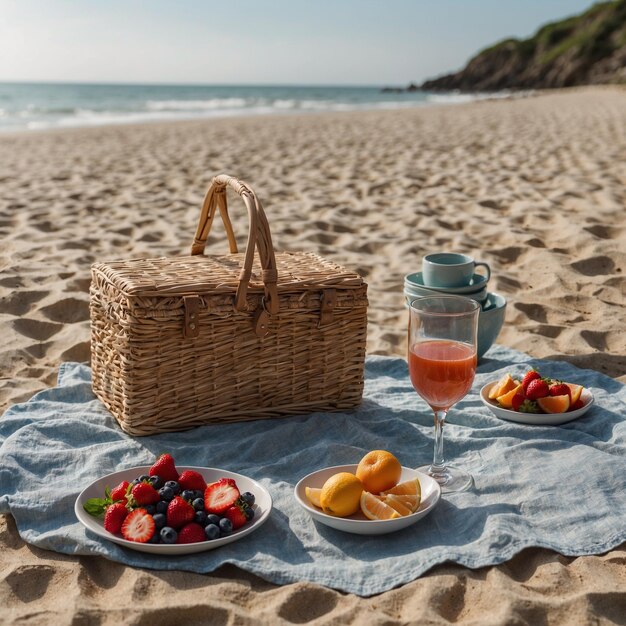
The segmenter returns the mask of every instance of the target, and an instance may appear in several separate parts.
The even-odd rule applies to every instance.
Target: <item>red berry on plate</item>
[[[240,528],[245,525],[248,521],[244,511],[244,506],[237,503],[228,508],[224,513],[224,517],[230,520],[233,526],[233,530]]]
[[[122,525],[121,530],[122,535],[126,540],[142,543],[146,543],[153,537],[155,530],[155,523],[153,517],[144,508],[138,508],[133,511],[127,516]]]
[[[573,411],[581,408],[586,405],[583,402],[580,398],[569,407],[569,411]]]
[[[206,540],[206,537],[204,529],[200,524],[194,522],[187,524],[180,529],[178,533],[178,537],[176,543],[183,544],[202,542]]]
[[[136,504],[141,505],[156,504],[160,499],[159,493],[150,485],[146,483],[137,483],[132,489],[131,494]]]
[[[540,398],[547,397],[549,394],[549,388],[548,384],[545,380],[541,379],[535,379],[531,380],[526,389],[526,397],[531,400],[536,400]]]
[[[563,383],[557,383],[550,386],[549,391],[550,396],[554,396],[567,395],[571,398],[571,390],[567,384]]]
[[[201,474],[193,470],[185,470],[180,475],[178,481],[181,487],[181,490],[189,490],[193,491],[198,490],[204,492],[207,484]]]
[[[205,504],[205,509],[207,513],[221,514],[234,504],[239,497],[240,493],[234,480],[223,478],[209,485],[206,488],[204,496]]]
[[[113,502],[119,501],[126,502],[127,498],[127,491],[130,483],[127,481],[122,481],[118,486],[111,490],[110,497]]]
[[[521,405],[523,404],[526,399],[526,397],[523,392],[517,392],[513,397],[511,401],[512,405],[512,409],[515,411],[519,411]]]
[[[195,510],[193,506],[186,501],[181,496],[176,496],[168,505],[166,516],[168,526],[175,529],[179,529],[193,520],[195,516]]]
[[[523,390],[526,392],[529,385],[532,381],[537,379],[541,379],[541,375],[535,370],[529,370],[525,375],[522,381]]]
[[[120,532],[124,521],[129,513],[124,503],[118,502],[107,507],[104,519],[104,528],[109,532],[116,534]]]
[[[166,453],[159,456],[156,461],[149,470],[149,476],[158,475],[164,483],[168,481],[178,481],[179,477],[179,474],[175,466],[175,463],[173,458],[170,454]]]

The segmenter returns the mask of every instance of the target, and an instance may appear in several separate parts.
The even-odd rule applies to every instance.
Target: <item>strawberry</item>
[[[551,385],[549,389],[549,395],[552,396],[567,395],[571,398],[571,389],[564,383],[556,383]]]
[[[156,461],[152,466],[149,471],[150,476],[158,475],[164,482],[171,481],[178,481],[179,477],[179,474],[175,466],[174,458],[170,454],[166,453],[159,456]]]
[[[517,392],[513,397],[511,401],[513,410],[515,411],[519,411],[520,407],[526,399],[526,397],[523,392]]]
[[[529,370],[525,375],[522,381],[523,390],[526,393],[528,387],[531,382],[536,379],[540,379],[541,375],[535,370]]]
[[[121,530],[122,535],[126,540],[142,543],[146,543],[153,537],[155,530],[155,523],[153,517],[144,508],[138,508],[133,511],[127,516],[122,525]]]
[[[584,406],[584,402],[579,398],[576,402],[571,405],[568,410],[571,411],[573,411],[581,408]]]
[[[181,490],[187,490],[196,491],[194,490],[204,491],[207,485],[202,475],[195,471],[191,470],[185,470],[180,475],[178,481],[181,487]]]
[[[104,519],[104,528],[111,533],[116,534],[120,532],[124,521],[128,515],[128,511],[124,503],[118,502],[107,507]]]
[[[166,516],[167,516],[167,525],[175,529],[179,529],[193,520],[195,516],[195,509],[186,501],[181,496],[176,496],[168,505]]]
[[[182,527],[178,533],[178,537],[176,543],[181,544],[195,543],[205,541],[206,537],[204,529],[200,524],[193,522],[194,523],[189,523]]]
[[[545,397],[549,395],[549,388],[548,384],[545,380],[541,379],[532,379],[528,385],[526,391],[526,397],[531,400],[535,400],[539,398]]]
[[[205,509],[207,513],[221,514],[234,504],[240,494],[234,479],[221,478],[220,480],[208,485],[204,493]]]
[[[131,494],[136,504],[141,505],[156,504],[160,499],[159,493],[149,484],[142,482],[132,487]]]
[[[126,502],[128,498],[127,497],[127,493],[130,482],[126,481],[122,481],[118,486],[111,490],[110,496],[112,501],[114,502],[118,501],[122,501]]]
[[[224,513],[224,517],[230,520],[233,526],[233,530],[240,528],[245,525],[247,521],[248,521],[244,511],[244,506],[238,502],[228,508]]]

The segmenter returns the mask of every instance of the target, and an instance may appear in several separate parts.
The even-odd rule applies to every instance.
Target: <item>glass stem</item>
[[[433,462],[431,468],[432,474],[443,474],[445,471],[445,462],[443,454],[443,430],[447,414],[447,410],[434,410],[435,440]]]

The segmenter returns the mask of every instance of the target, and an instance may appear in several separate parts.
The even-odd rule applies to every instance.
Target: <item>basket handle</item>
[[[252,272],[255,246],[258,250],[262,269],[262,277],[265,290],[264,307],[271,315],[279,312],[276,260],[268,221],[262,206],[253,190],[244,182],[232,176],[221,174],[213,178],[204,200],[198,225],[191,249],[191,255],[199,255],[203,253],[216,211],[219,212],[225,227],[231,253],[237,253],[237,245],[228,213],[226,195],[227,186],[232,188],[243,200],[248,212],[249,228],[243,267],[239,276],[239,283],[235,299],[235,310],[245,311],[247,291]]]

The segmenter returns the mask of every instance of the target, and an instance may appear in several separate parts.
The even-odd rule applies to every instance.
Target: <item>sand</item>
[[[248,180],[264,200],[277,248],[315,251],[360,271],[370,284],[369,354],[404,354],[406,314],[401,302],[403,274],[419,269],[422,254],[437,250],[464,251],[492,265],[491,288],[509,298],[506,323],[498,342],[540,357],[563,359],[626,382],[626,89],[597,88],[547,93],[528,98],[399,111],[232,119],[0,135],[0,409],[54,383],[60,361],[89,359],[88,285],[90,264],[96,260],[188,253],[202,197],[213,174],[227,171]],[[12,517],[0,517],[0,621],[30,624],[300,623],[431,624],[621,624],[626,614],[626,545],[601,556],[567,558],[543,549],[527,550],[505,565],[472,571],[455,565],[437,567],[417,581],[367,600],[305,583],[277,587],[230,566],[208,576],[135,570],[98,558],[72,558],[28,546],[19,537]],[[232,204],[236,233],[245,233],[244,207]],[[213,237],[210,252],[227,250],[225,241]]]

